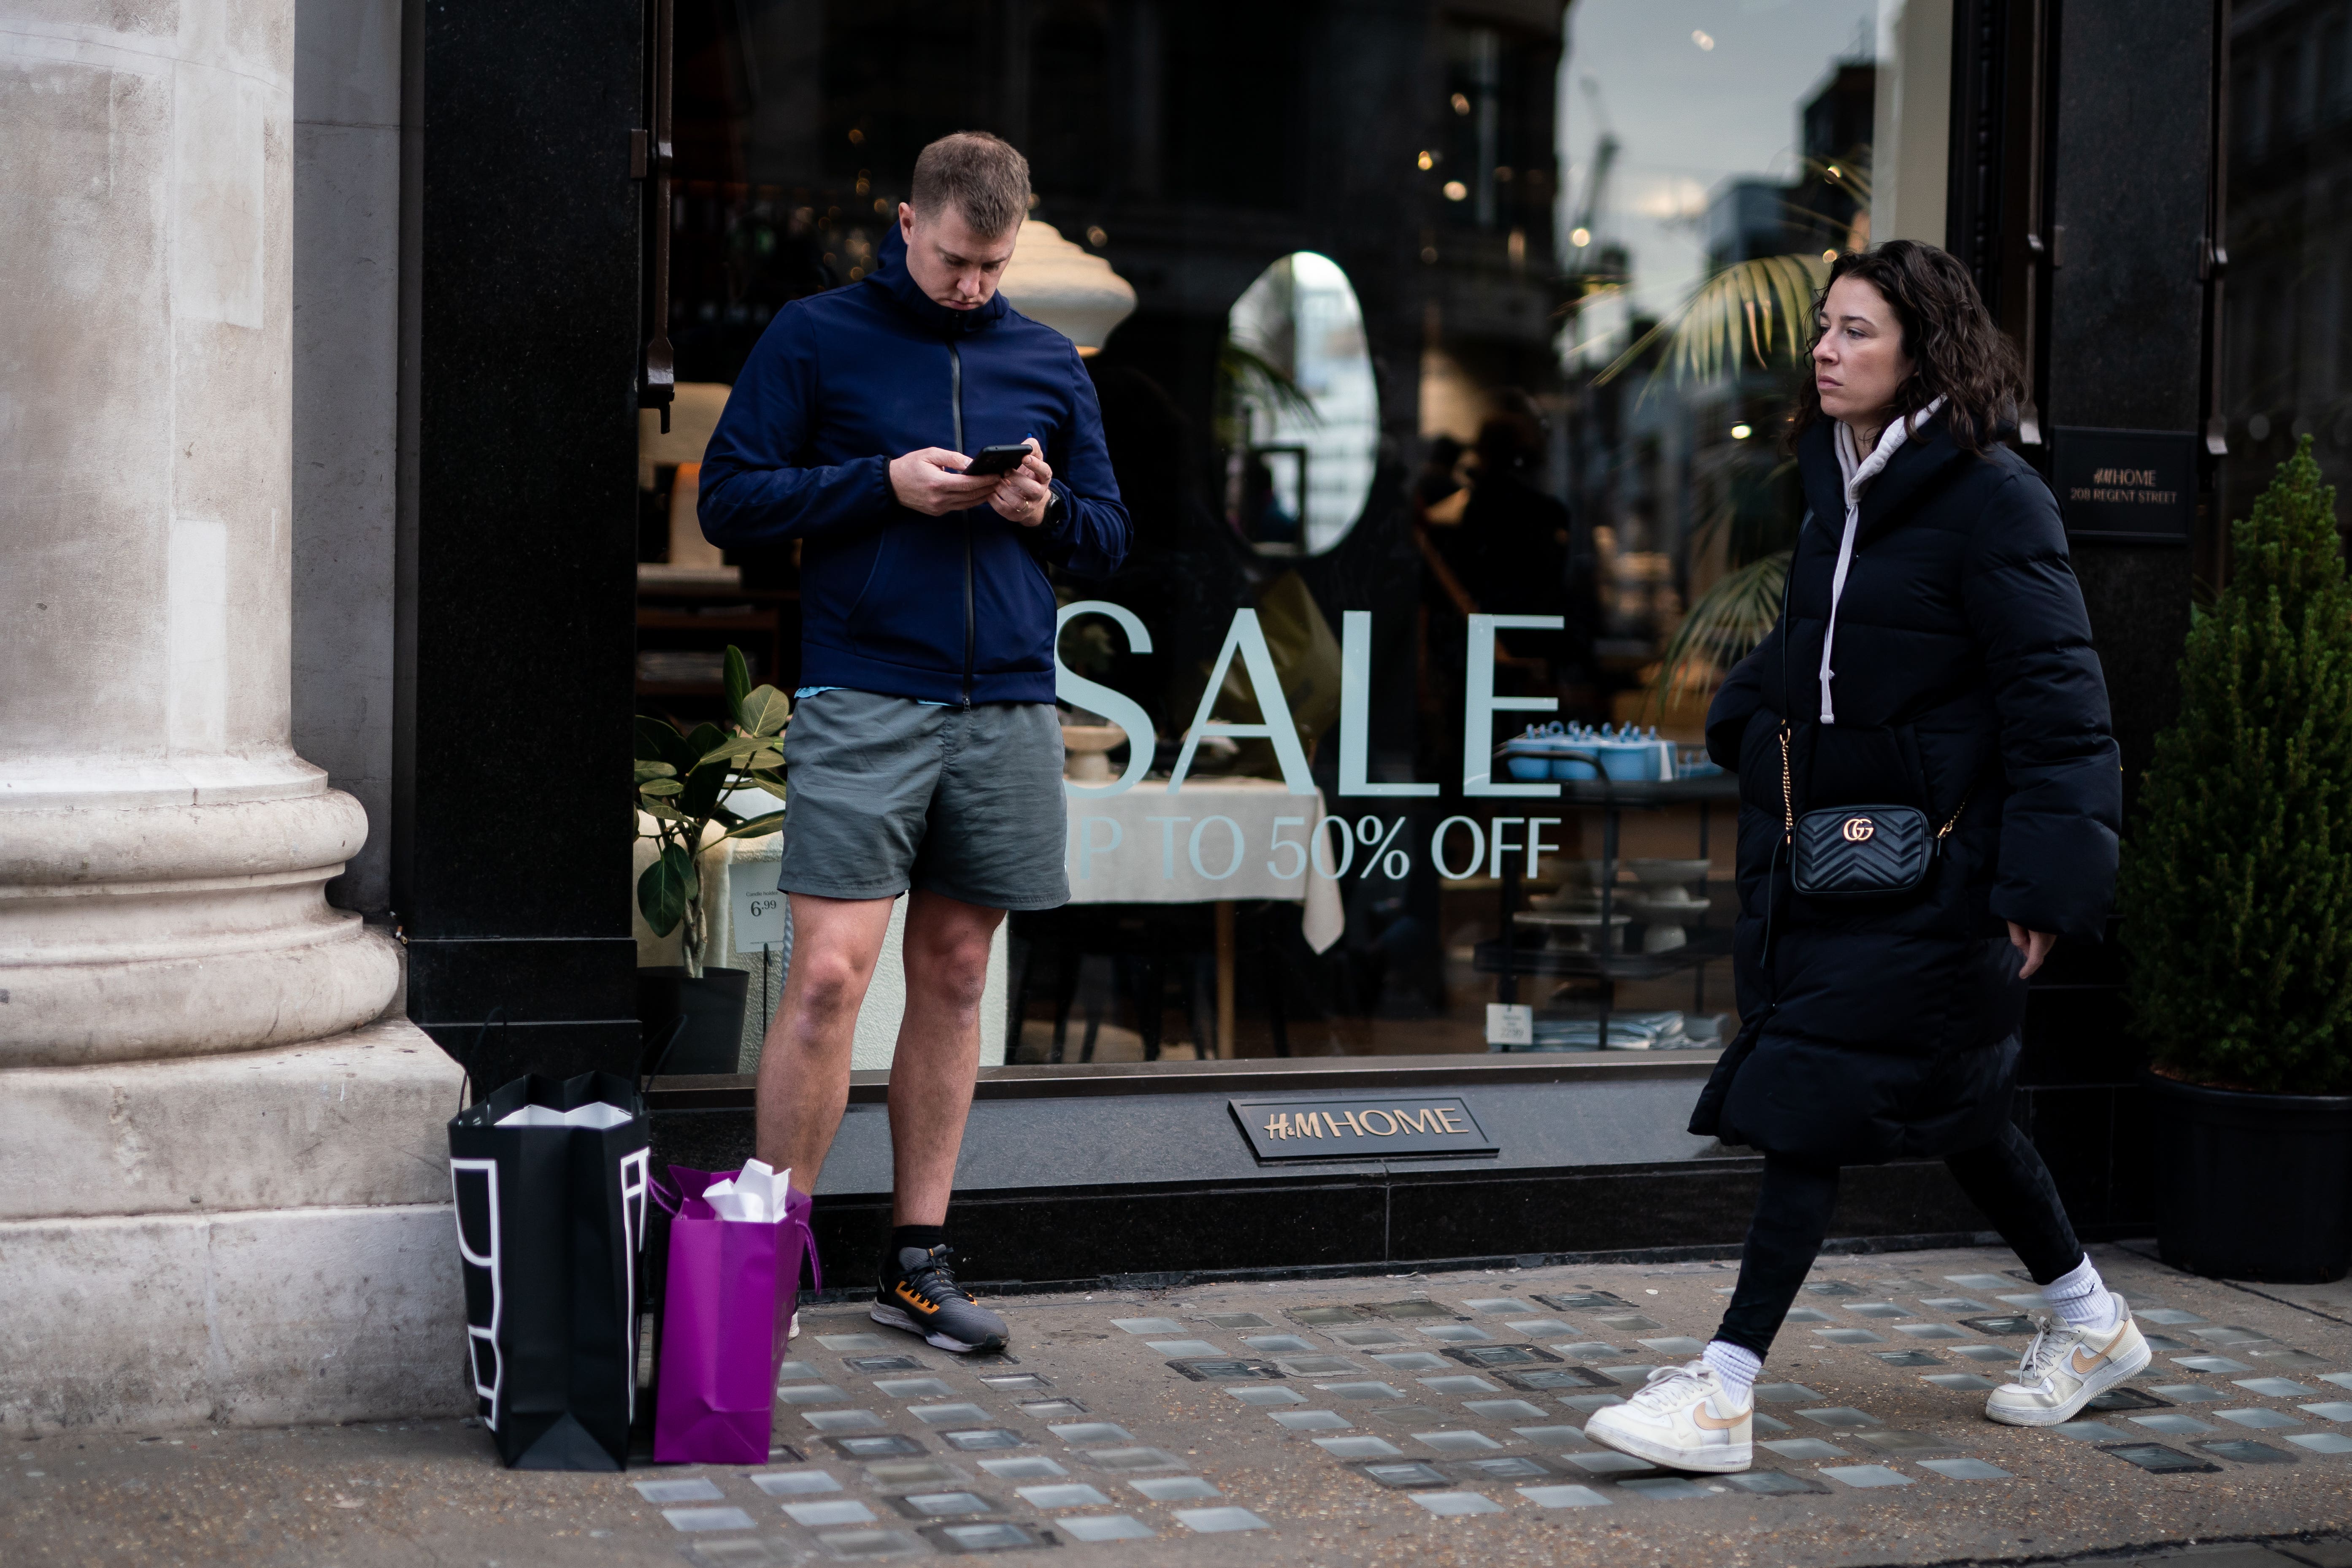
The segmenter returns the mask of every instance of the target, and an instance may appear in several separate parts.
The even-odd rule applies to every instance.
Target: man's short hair
[[[1028,165],[1024,157],[1006,142],[984,132],[958,132],[931,142],[919,154],[913,172],[911,204],[919,216],[932,220],[951,202],[976,236],[992,240],[1013,229],[1027,214],[1031,193]]]

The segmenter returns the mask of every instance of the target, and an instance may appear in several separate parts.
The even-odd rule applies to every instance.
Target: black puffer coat
[[[1989,1140],[2007,1115],[2026,990],[2004,921],[2079,941],[2097,939],[2110,908],[2122,785],[2104,679],[2053,496],[2038,474],[2006,447],[1974,457],[1955,447],[1939,417],[1925,424],[1865,490],[1832,650],[1835,724],[1821,724],[1820,658],[1846,509],[1831,423],[1816,423],[1799,441],[1799,463],[1808,518],[1796,548],[1787,619],[1727,679],[1707,716],[1709,753],[1741,780],[1736,975],[1749,1052],[1711,1086],[1693,1129],[1819,1163],[1865,1163],[1951,1152]],[[1828,904],[1794,894],[1784,850],[1780,725],[1790,718],[1794,812],[1851,805],[1914,805],[1937,826],[1967,806],[1920,889],[1889,904]],[[1772,884],[1769,972],[1765,946],[1768,881]]]

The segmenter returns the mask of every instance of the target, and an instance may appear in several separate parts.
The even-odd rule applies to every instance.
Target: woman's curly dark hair
[[[1845,253],[1834,259],[1828,282],[1815,300],[1816,333],[1807,346],[1808,364],[1830,286],[1849,276],[1869,283],[1887,300],[1902,328],[1902,350],[1916,367],[1895,394],[1895,414],[1908,416],[1939,396],[1947,400],[1943,413],[1953,441],[1963,449],[1981,455],[1994,443],[2002,426],[2011,423],[2022,379],[2018,353],[1990,315],[1966,268],[1942,247],[1896,238],[1868,251]],[[1791,439],[1823,416],[1814,377],[1805,374],[1791,421]]]

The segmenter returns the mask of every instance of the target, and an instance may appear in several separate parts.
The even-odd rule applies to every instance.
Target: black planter
[[[2263,1094],[2192,1086],[2151,1073],[2142,1073],[2152,1110],[2159,1250],[2164,1263],[2201,1276],[2283,1283],[2326,1282],[2340,1279],[2352,1265],[2352,1097]]]
[[[659,1040],[680,1016],[687,1018],[687,1028],[660,1068],[664,1076],[738,1073],[750,972],[707,966],[699,978],[689,978],[682,966],[655,966],[637,969],[637,1016],[647,1040]]]

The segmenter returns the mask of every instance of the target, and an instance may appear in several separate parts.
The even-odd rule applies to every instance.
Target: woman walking
[[[1895,241],[1837,259],[1818,308],[1811,371],[1792,421],[1807,517],[1795,549],[1782,623],[1728,678],[1707,716],[1709,753],[1741,779],[1736,966],[1744,1027],[1702,1097],[1691,1128],[1764,1152],[1763,1184],[1729,1310],[1700,1361],[1658,1371],[1633,1399],[1595,1415],[1588,1436],[1664,1466],[1725,1472],[1749,1465],[1753,1381],[1827,1234],[1843,1165],[1937,1156],[2021,1258],[2055,1312],[1985,1413],[2005,1424],[2053,1426],[2148,1363],[2147,1344],[2082,1249],[2042,1160],[2009,1119],[2026,985],[2058,939],[2095,940],[2110,907],[2122,790],[2104,681],[2052,494],[2033,469],[1995,438],[2020,385],[2016,361],[1958,262],[1938,247]]]

